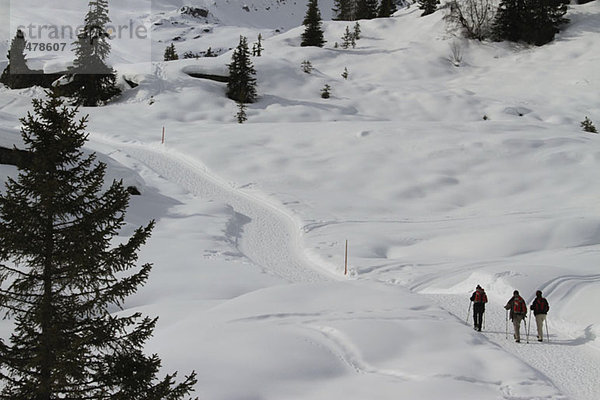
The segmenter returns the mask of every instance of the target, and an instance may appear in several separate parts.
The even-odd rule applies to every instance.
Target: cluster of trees
[[[501,0],[496,9],[491,0],[456,0],[451,3],[449,18],[464,30],[465,36],[480,40],[491,39],[500,41],[504,40],[516,42],[523,42],[540,46],[553,40],[561,25],[569,22],[565,17],[568,2],[564,0]],[[425,1],[435,1],[433,0],[421,0]]]
[[[107,190],[103,190],[106,166],[81,150],[87,138],[86,130],[87,116],[76,121],[77,108],[68,107],[60,97],[49,92],[47,100],[33,100],[33,112],[21,119],[23,140],[27,156],[19,167],[19,176],[6,182],[6,192],[0,195],[0,311],[14,319],[14,331],[6,342],[0,339],[0,399],[17,400],[88,399],[178,400],[188,396],[197,380],[194,371],[180,383],[175,382],[175,374],[168,374],[161,379],[157,378],[161,364],[159,356],[143,354],[143,345],[153,333],[157,319],[143,316],[138,312],[121,315],[111,313],[115,306],[120,307],[125,299],[147,281],[152,264],[137,265],[138,251],[150,236],[154,222],[138,228],[129,239],[115,244],[114,239],[124,225],[124,216],[130,194],[120,181],[114,181]]]
[[[110,49],[106,27],[110,20],[108,16],[108,0],[90,0],[89,9],[85,17],[83,29],[78,34],[74,47],[75,58],[72,66],[66,72],[69,78],[68,83],[61,86],[52,87],[55,93],[72,98],[74,105],[93,106],[102,105],[122,92],[116,84],[116,73],[106,62]],[[51,87],[51,83],[55,81],[58,76],[54,74],[45,77],[43,71],[35,71],[28,68],[25,56],[26,40],[22,31],[17,31],[16,35],[11,44],[8,54],[9,64],[2,74],[0,81],[12,88],[28,87],[39,84],[45,87]]]
[[[397,8],[394,0],[335,0],[333,9],[334,13],[334,20],[350,21],[364,19],[385,18],[390,16],[397,11]]]

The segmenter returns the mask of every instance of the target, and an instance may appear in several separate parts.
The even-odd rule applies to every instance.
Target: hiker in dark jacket
[[[514,337],[516,342],[519,343],[520,341],[520,326],[522,321],[526,318],[527,308],[525,300],[520,296],[518,291],[516,289],[513,293],[513,297],[511,297],[505,306],[505,309],[510,310],[510,318],[513,323],[514,329]]]
[[[479,285],[477,285],[476,290],[472,295],[470,299],[473,303],[473,309],[474,329],[481,332],[482,326],[483,315],[485,311],[485,303],[487,303],[487,297],[483,288]]]
[[[537,326],[538,336],[538,341],[543,341],[543,325],[546,319],[546,316],[549,309],[549,305],[546,299],[542,297],[542,293],[539,289],[536,293],[536,297],[530,307],[533,312],[535,316]]]

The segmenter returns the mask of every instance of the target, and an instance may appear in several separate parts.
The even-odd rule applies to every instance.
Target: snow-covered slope
[[[114,42],[116,70],[141,84],[107,107],[81,110],[90,114],[90,150],[99,151],[111,165],[111,176],[121,176],[142,188],[143,195],[132,200],[125,234],[152,217],[158,220],[156,231],[140,257],[156,264],[149,284],[129,300],[126,307],[162,317],[149,349],[162,355],[166,370],[199,371],[199,397],[214,399],[413,399],[597,399],[600,393],[598,341],[600,281],[596,266],[600,250],[599,187],[600,137],[582,131],[579,124],[586,116],[600,126],[600,59],[599,2],[569,8],[570,23],[552,44],[539,48],[513,44],[466,41],[449,32],[440,11],[423,19],[415,7],[399,11],[394,18],[360,22],[363,34],[355,49],[334,48],[349,23],[325,21],[325,48],[301,48],[299,23],[306,1],[266,1],[236,1],[178,2],[158,0],[148,12],[119,3],[114,9],[153,30],[147,62],[136,55],[138,43]],[[224,84],[190,77],[188,72],[223,73],[241,33],[254,42],[259,32],[265,37],[263,57],[252,58],[257,71],[259,100],[248,107],[248,123],[235,123],[236,105],[224,96]],[[507,327],[503,305],[515,288],[529,301],[540,288],[550,301],[549,343],[514,344]],[[17,118],[24,115],[32,97],[44,95],[40,89],[13,91],[0,88],[0,146],[20,145]],[[480,283],[490,296],[484,333],[473,332],[467,315],[470,293]],[[178,52],[223,49],[221,57],[162,62],[164,47],[175,38]],[[211,13],[202,19],[180,14],[183,6],[205,7]],[[457,67],[450,60],[454,43],[462,50],[462,61]],[[345,240],[349,240],[349,276],[343,276]],[[333,88],[330,100],[318,96],[325,83]],[[67,60],[46,56],[36,60],[47,65]],[[310,60],[315,70],[306,75],[299,64]],[[36,13],[65,18],[41,6]],[[332,6],[321,0],[324,17]],[[15,176],[12,168],[2,167],[1,172]],[[9,322],[2,322],[0,332],[8,332]],[[159,143],[165,126],[166,144]]]

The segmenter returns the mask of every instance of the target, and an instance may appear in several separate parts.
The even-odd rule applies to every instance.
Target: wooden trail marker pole
[[[347,275],[348,271],[347,264],[348,266],[348,240],[346,240],[345,247],[345,264],[344,275]]]

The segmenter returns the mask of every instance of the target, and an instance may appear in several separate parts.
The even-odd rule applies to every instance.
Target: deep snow
[[[195,2],[212,10],[208,20],[194,21],[176,12],[183,2],[166,0],[149,4],[141,1],[114,4],[113,14],[141,21],[152,30],[151,42],[114,41],[112,57],[118,72],[141,83],[107,107],[81,110],[90,115],[88,150],[97,151],[110,166],[110,176],[141,187],[143,195],[132,199],[124,235],[153,217],[159,222],[140,259],[155,264],[149,283],[127,302],[127,310],[161,316],[148,350],[162,355],[166,371],[199,372],[198,395],[211,399],[447,398],[476,399],[595,399],[600,395],[598,333],[600,222],[598,215],[600,149],[597,136],[582,132],[578,124],[587,116],[599,124],[600,5],[596,2],[569,8],[571,22],[553,43],[540,48],[463,40],[447,30],[441,11],[422,19],[414,6],[386,20],[361,21],[363,36],[355,49],[334,49],[348,22],[325,22],[327,44],[323,49],[299,47],[304,2],[254,1],[246,12],[241,1]],[[235,124],[236,105],[225,98],[222,83],[190,78],[185,72],[223,73],[241,33],[254,41],[259,32],[266,38],[264,56],[253,59],[258,72],[259,101],[248,108],[249,122]],[[503,305],[516,288],[530,301],[536,289],[542,289],[550,302],[550,343],[515,344],[507,333]],[[30,98],[44,95],[40,89],[13,91],[0,88],[0,146],[20,145],[18,120],[30,107]],[[490,296],[484,333],[473,332],[467,313],[470,293],[480,283]],[[178,52],[223,48],[221,57],[163,63],[163,49],[176,35]],[[38,5],[33,15],[73,24],[82,12],[56,13]],[[64,66],[70,57],[64,54],[31,60],[49,69]],[[458,43],[464,55],[459,68],[449,61],[451,43]],[[342,275],[345,239],[350,242],[350,277]],[[318,93],[326,82],[333,87],[332,99],[322,100]],[[305,75],[299,64],[309,59],[316,69]],[[3,338],[11,326],[6,320],[0,326]],[[16,173],[12,167],[1,167],[3,175]],[[160,144],[162,126],[166,128],[166,144]],[[320,0],[325,18],[330,2]],[[340,76],[346,66],[351,73],[347,81]]]

